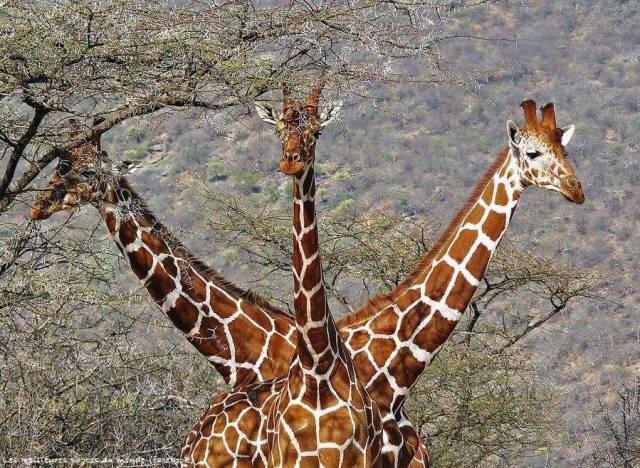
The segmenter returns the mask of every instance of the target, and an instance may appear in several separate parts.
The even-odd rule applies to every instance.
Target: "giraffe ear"
[[[561,141],[562,146],[567,146],[567,145],[571,139],[575,130],[575,125],[570,125],[562,128],[561,127],[562,133],[563,131]]]
[[[273,107],[268,104],[263,104],[256,102],[254,103],[257,112],[261,119],[267,123],[275,126],[281,120],[281,116],[278,113]]]
[[[514,121],[510,120],[507,123],[507,132],[509,145],[511,149],[517,150],[521,135],[520,130],[517,126]]]
[[[343,105],[343,101],[338,101],[333,103],[326,109],[321,113],[319,117],[320,127],[324,127],[334,120],[339,114]]]

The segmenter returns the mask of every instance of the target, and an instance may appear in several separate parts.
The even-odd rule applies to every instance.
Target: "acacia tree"
[[[563,311],[572,303],[582,299],[607,300],[605,269],[582,270],[520,249],[507,238],[490,264],[486,275],[469,307],[469,320],[464,328],[467,344],[473,335],[480,337],[489,334],[496,338],[496,351],[503,351],[514,345]],[[323,263],[326,279],[335,301],[341,303],[343,310],[350,311],[378,292],[390,291],[411,272],[436,238],[439,226],[434,219],[402,216],[376,211],[359,214],[353,210],[346,214],[337,209],[323,214]],[[286,204],[258,203],[248,208],[247,204],[236,198],[214,192],[208,187],[194,183],[189,186],[212,207],[206,222],[225,244],[243,253],[248,264],[262,266],[263,270],[255,270],[253,284],[260,289],[264,274],[276,274],[288,286],[290,249],[288,222],[290,218]],[[540,310],[533,316],[529,305],[525,310],[502,307],[515,293],[528,296],[529,304]],[[288,302],[280,300],[287,294],[274,292],[272,281],[268,290],[260,291],[286,307]],[[496,309],[500,310],[498,316],[488,314]],[[491,329],[483,329],[491,322]]]
[[[0,456],[6,464],[10,458],[47,457],[175,457],[177,444],[211,397],[209,392],[201,390],[221,385],[206,363],[201,361],[166,331],[167,324],[155,314],[149,312],[145,296],[124,287],[114,287],[114,276],[119,268],[111,244],[94,224],[84,223],[74,215],[72,222],[51,226],[3,221],[0,225],[0,412]]]
[[[73,215],[73,221],[54,227],[3,225],[3,233],[15,232],[19,235],[5,236],[0,258],[1,284],[0,317],[2,363],[0,370],[2,433],[11,443],[5,446],[6,455],[97,456],[103,455],[134,456],[142,454],[172,457],[191,423],[200,416],[213,388],[221,388],[206,364],[164,331],[166,324],[144,306],[144,294],[112,287],[118,258],[95,225],[82,223],[82,215]],[[488,272],[489,281],[474,299],[468,319],[415,388],[408,406],[412,420],[421,430],[432,449],[435,461],[444,465],[472,465],[510,461],[553,444],[556,413],[554,385],[537,377],[521,339],[537,330],[529,324],[533,319],[510,309],[512,294],[532,300],[536,293],[550,302],[536,321],[544,319],[557,308],[548,298],[564,297],[566,306],[581,304],[581,299],[602,298],[603,275],[597,271],[580,271],[532,254],[524,254],[507,243]],[[333,299],[348,311],[375,292],[393,287],[430,246],[435,232],[434,221],[393,216],[378,212],[353,216],[335,211],[323,215],[322,232],[326,274]],[[268,281],[272,300],[282,300],[289,287],[289,204],[255,203],[250,210],[238,198],[208,192],[209,223],[222,243],[234,248],[241,261],[252,265],[250,283],[258,290]]]
[[[218,112],[237,108],[286,85],[293,89],[305,88],[322,75],[335,92],[358,93],[371,81],[441,83],[464,85],[473,81],[457,74],[435,47],[449,38],[441,27],[454,9],[430,0],[401,2],[382,0],[334,1],[312,2],[292,0],[280,5],[247,0],[210,2],[197,0],[148,2],[141,0],[85,1],[52,0],[41,2],[5,1],[0,16],[0,161],[5,166],[0,184],[0,212],[4,212],[15,198],[29,188],[35,177],[58,155],[96,134],[101,134],[132,117],[181,108],[195,108]],[[71,138],[67,120],[73,116],[85,124],[85,130]],[[467,2],[470,7],[487,1]]]
[[[636,377],[634,382],[628,383],[624,382],[617,385],[613,401],[608,403],[601,400],[593,418],[588,418],[591,428],[586,446],[591,452],[583,461],[598,466],[623,466],[627,468],[637,466],[640,461],[640,378]]]

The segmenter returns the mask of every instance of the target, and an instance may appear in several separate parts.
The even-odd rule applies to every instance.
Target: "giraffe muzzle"
[[[574,203],[580,204],[584,203],[585,198],[580,182],[575,178],[571,177],[564,180],[562,184],[561,192],[566,199]]]
[[[34,221],[38,221],[46,219],[51,216],[51,212],[44,206],[40,203],[36,203],[30,210],[30,219]]]
[[[37,199],[30,211],[30,218],[33,220],[38,221],[46,219],[55,213],[62,210],[72,209],[80,205],[80,197],[78,193],[66,192],[66,193],[58,188],[50,188],[44,195]]]
[[[293,154],[288,154],[283,157],[280,162],[280,169],[283,174],[293,176],[299,174],[303,172],[305,167],[304,163],[301,159],[299,153],[291,153]]]

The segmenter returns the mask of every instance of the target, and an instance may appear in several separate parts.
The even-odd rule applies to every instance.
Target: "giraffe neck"
[[[248,294],[222,278],[199,261],[178,241],[167,230],[146,207],[142,199],[132,190],[124,179],[120,179],[115,185],[107,187],[104,199],[98,204],[98,208],[117,246],[129,264],[133,272],[159,307],[198,351],[202,353],[232,387],[256,379],[263,380],[279,375],[285,369],[277,368],[269,352],[270,339],[278,335],[283,339],[279,344],[282,352],[292,345],[289,339],[294,332],[291,318],[271,307],[261,298]],[[264,308],[256,307],[251,300],[264,304]]]
[[[509,151],[503,151],[481,180],[469,200],[454,218],[448,229],[410,275],[391,293],[371,300],[364,308],[339,322],[340,330],[358,368],[361,381],[366,382],[367,390],[383,410],[400,417],[407,396],[426,367],[451,335],[484,275],[489,262],[508,226],[523,189],[516,158]]]
[[[472,298],[498,245],[507,229],[523,189],[516,160],[510,151],[501,154],[476,189],[472,197],[458,215],[431,255],[427,255],[428,262],[422,262],[412,284],[403,295],[405,300],[411,301],[406,313],[419,317],[415,327],[404,331],[404,335],[410,334],[416,347],[415,357],[420,363],[409,371],[416,374],[406,380],[415,382],[426,366],[441,348],[450,336]]]
[[[293,242],[294,306],[298,336],[297,345],[297,354],[302,367],[320,373],[333,362],[333,357],[337,352],[336,345],[337,329],[328,306],[321,264],[318,240],[318,225],[315,209],[315,176],[312,164],[304,172],[301,176],[293,178],[293,196],[294,200],[293,219]]]

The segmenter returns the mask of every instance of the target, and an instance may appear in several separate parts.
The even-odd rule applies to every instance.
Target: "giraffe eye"
[[[532,150],[534,151],[527,151],[526,155],[532,159],[534,159],[542,154],[540,151]]]

